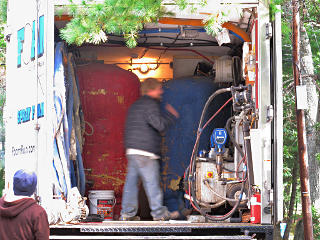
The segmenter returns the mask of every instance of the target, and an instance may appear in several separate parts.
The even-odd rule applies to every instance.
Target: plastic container
[[[113,220],[113,209],[116,203],[116,201],[113,190],[91,190],[88,195],[90,206],[89,211],[90,209],[90,214],[99,214],[103,216],[105,221],[109,221]]]

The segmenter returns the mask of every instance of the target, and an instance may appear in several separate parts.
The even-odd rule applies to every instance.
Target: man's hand
[[[172,114],[177,118],[179,118],[179,113],[174,109],[172,105],[168,104],[166,104],[165,109]]]

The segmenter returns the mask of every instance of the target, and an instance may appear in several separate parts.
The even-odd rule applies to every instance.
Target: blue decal
[[[17,115],[17,123],[20,124],[25,123],[31,120],[34,120],[35,118],[35,112],[36,110],[35,105],[30,106],[32,107],[27,107],[24,109],[18,110]],[[44,117],[44,102],[37,104],[37,117],[38,119]]]
[[[38,57],[42,56],[44,52],[44,15],[43,15],[39,17],[39,21],[38,38]]]
[[[32,62],[35,58],[36,35],[37,32],[37,56],[40,57],[44,54],[44,15],[43,15],[39,17],[38,22],[38,26],[36,26],[36,22],[35,19],[32,23],[32,26],[31,45],[26,47],[29,52],[29,50],[31,51],[30,58]],[[18,45],[18,57],[17,68],[21,67],[21,56],[23,52],[23,47],[25,35],[25,29],[24,27],[17,31]],[[25,26],[30,25],[28,22]],[[29,63],[24,63],[27,64]]]
[[[35,106],[33,104],[32,109],[32,120],[34,120],[35,112]]]
[[[18,124],[24,123],[30,121],[30,115],[31,109],[29,106],[28,108],[20,110],[19,112],[18,110],[17,121],[18,119]]]
[[[17,36],[18,40],[18,52],[17,67],[20,67],[21,65],[21,54],[23,50],[24,34],[24,28],[20,28],[22,29],[18,30]]]
[[[33,22],[32,33],[32,37],[31,52],[31,60],[34,60],[35,58],[35,31],[36,33],[35,26],[35,19]]]
[[[37,105],[37,118],[41,118],[44,117],[44,102],[40,103]]]

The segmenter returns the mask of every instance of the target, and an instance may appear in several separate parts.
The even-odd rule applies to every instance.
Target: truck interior
[[[225,233],[225,229],[240,239],[252,239],[254,232],[257,239],[272,239],[273,225],[261,225],[259,219],[261,212],[261,190],[255,184],[254,170],[257,159],[252,157],[250,138],[250,129],[258,128],[258,117],[256,113],[258,93],[256,82],[259,82],[256,61],[258,55],[257,12],[257,4],[239,4],[229,10],[229,20],[223,24],[220,32],[215,37],[207,34],[203,21],[206,13],[195,14],[191,17],[172,16],[160,18],[158,22],[146,24],[139,35],[137,47],[131,49],[127,47],[123,36],[106,33],[107,41],[99,44],[68,45],[60,38],[60,30],[73,18],[66,14],[55,14],[55,48],[63,49],[62,56],[66,78],[71,71],[77,80],[80,120],[75,127],[81,128],[79,137],[82,166],[77,160],[70,159],[74,176],[72,185],[77,187],[82,196],[86,198],[90,213],[87,218],[82,216],[76,225],[58,221],[51,227],[52,239],[61,235],[81,235],[96,234],[96,237],[121,237],[125,233],[132,239],[138,239],[136,235],[153,234],[165,239],[174,239],[173,235],[184,236],[188,239],[205,239],[206,235],[218,236],[213,239],[228,239]],[[139,222],[118,222],[121,208],[122,189],[125,181],[127,163],[123,141],[124,128],[126,113],[132,102],[139,97],[139,86],[146,78],[155,78],[163,83],[164,92],[162,101],[172,103],[181,116],[174,127],[163,136],[163,142],[161,170],[164,203],[170,211],[178,211],[177,220],[166,222],[152,222],[146,196],[141,185],[139,195]],[[248,202],[254,196],[256,203]],[[101,191],[108,195],[99,196]],[[72,62],[72,70],[67,63]],[[61,6],[56,6],[56,13]],[[73,103],[77,101],[73,95]],[[61,193],[57,190],[54,195]]]

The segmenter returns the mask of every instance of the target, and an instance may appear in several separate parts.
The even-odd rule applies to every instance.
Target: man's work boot
[[[140,217],[139,216],[135,216],[129,217],[120,216],[119,221],[140,221]]]
[[[167,221],[171,219],[172,219],[171,214],[169,211],[166,211],[162,216],[158,217],[154,217],[153,220],[154,221]]]

